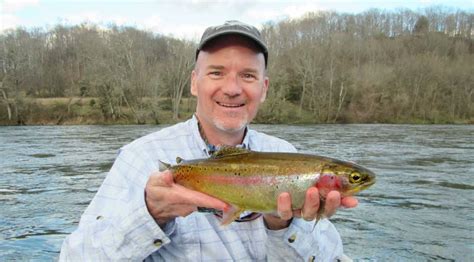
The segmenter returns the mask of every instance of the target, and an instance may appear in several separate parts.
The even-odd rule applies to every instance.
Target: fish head
[[[376,180],[375,175],[372,171],[366,168],[356,164],[337,160],[333,160],[331,164],[327,165],[322,172],[322,178],[329,176],[335,177],[339,184],[338,189],[343,196],[348,196],[353,195],[360,191],[364,190],[368,188],[374,184]]]
[[[346,191],[342,193],[345,195],[352,195],[360,191],[364,190],[368,188],[374,184],[376,180],[375,178],[375,174],[371,171],[363,167],[352,170],[352,172],[348,173],[347,178],[349,186],[349,189]]]

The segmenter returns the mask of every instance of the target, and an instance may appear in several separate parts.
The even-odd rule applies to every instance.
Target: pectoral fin
[[[322,198],[320,200],[320,205],[318,211],[316,215],[316,222],[317,222],[321,219],[326,217],[324,213],[325,209],[325,200],[326,199]]]
[[[225,226],[229,224],[238,218],[239,218],[240,215],[244,210],[240,208],[235,206],[231,206],[228,210],[224,211],[221,223],[221,225]]]

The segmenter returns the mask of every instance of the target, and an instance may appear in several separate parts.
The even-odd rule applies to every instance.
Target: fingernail
[[[311,198],[314,200],[319,199],[319,193],[318,192],[314,192],[311,194]]]
[[[278,212],[279,217],[284,220],[287,220],[291,218],[288,212]]]
[[[230,210],[230,205],[224,205],[223,209],[221,209],[225,212],[226,212]]]

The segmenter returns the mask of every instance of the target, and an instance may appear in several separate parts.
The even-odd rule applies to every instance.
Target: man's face
[[[197,97],[197,106],[196,113],[204,129],[213,131],[231,133],[243,131],[246,125],[254,118],[257,113],[259,106],[265,99],[269,81],[265,74],[265,63],[263,54],[258,52],[248,42],[238,39],[234,39],[231,44],[224,41],[220,41],[213,45],[209,50],[200,52],[198,58],[195,70],[192,72],[191,93]]]

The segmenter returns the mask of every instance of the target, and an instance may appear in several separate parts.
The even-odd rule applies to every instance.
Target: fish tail
[[[171,165],[160,160],[158,160],[159,162],[159,171],[162,172],[169,169],[171,166]]]

